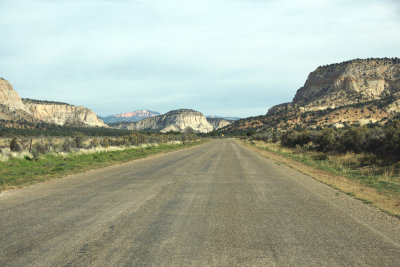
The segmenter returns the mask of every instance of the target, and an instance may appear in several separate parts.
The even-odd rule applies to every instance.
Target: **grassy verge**
[[[44,155],[37,161],[29,159],[13,159],[4,162],[0,162],[0,192],[4,190],[23,186],[40,182],[51,179],[94,169],[113,165],[145,157],[156,154],[164,153],[181,149],[203,143],[202,140],[197,142],[182,144],[164,144],[156,146],[149,146],[141,148],[132,148],[124,150],[116,151],[99,152],[88,154],[71,153],[65,156],[54,154],[48,154]]]
[[[303,151],[296,149],[284,148],[277,144],[273,144],[261,142],[252,142],[247,144],[269,158],[279,161],[316,179],[334,187],[367,203],[375,206],[396,216],[400,217],[400,176],[393,171],[398,166],[377,166],[362,164],[363,160],[369,155],[360,155],[352,153],[348,153],[343,155],[328,155],[321,153],[309,151]]]

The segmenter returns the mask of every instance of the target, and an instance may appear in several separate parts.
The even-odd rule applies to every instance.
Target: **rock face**
[[[371,123],[383,124],[394,118],[400,117],[400,58],[384,59],[357,59],[341,63],[318,67],[315,71],[311,72],[303,87],[298,90],[292,102],[274,106],[268,110],[268,114],[241,120],[233,123],[220,131],[267,131],[273,129],[286,130],[297,127],[316,129],[318,127],[329,127],[338,128],[355,125],[363,125]]]
[[[148,118],[153,117],[160,115],[160,113],[152,111],[146,110],[139,110],[135,111],[126,113],[122,113],[114,115],[103,117],[100,118],[106,123],[108,123],[125,122],[123,121],[130,122],[134,122]]]
[[[224,119],[220,118],[207,118],[207,121],[212,125],[214,130],[217,130],[222,128],[231,124],[232,123]]]
[[[336,64],[319,67],[309,75],[303,87],[298,90],[293,100],[293,104],[298,107],[302,107],[305,111],[312,110],[323,110],[329,108],[334,108],[347,105],[362,103],[374,100],[378,100],[400,92],[400,59],[396,58],[392,59],[358,59]]]
[[[205,133],[209,132],[213,130],[213,126],[209,123],[203,114],[197,111],[189,109],[180,109],[178,110],[171,111],[165,114],[154,117],[149,118],[139,121],[135,123],[125,123],[115,126],[116,128],[123,129],[138,131],[144,131],[167,132],[173,131],[180,132],[190,132]]]
[[[103,121],[99,119],[95,112],[87,108],[80,106],[68,105],[70,104],[56,102],[35,100],[27,99],[22,99],[25,106],[34,117],[42,121],[59,125],[78,126],[101,127],[106,127]]]
[[[5,106],[9,108],[12,111],[21,109],[27,111],[19,95],[13,88],[11,84],[6,80],[2,78],[0,78],[0,104]]]
[[[38,123],[43,122],[60,125],[94,127],[107,127],[102,120],[98,118],[96,114],[92,110],[79,106],[75,106],[63,103],[26,99],[21,99],[18,93],[16,92],[8,81],[0,77],[0,118],[3,126],[17,127],[19,123],[22,125],[28,123],[33,126]]]

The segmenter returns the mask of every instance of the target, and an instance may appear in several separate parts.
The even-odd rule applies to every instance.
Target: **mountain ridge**
[[[353,125],[364,125],[370,123],[378,123],[383,124],[394,118],[398,117],[400,112],[400,58],[370,58],[368,59],[356,59],[317,67],[314,71],[309,74],[304,85],[297,90],[292,102],[285,103],[274,106],[269,109],[267,115],[262,115],[239,120],[220,130],[221,132],[262,131],[273,129],[287,130],[296,127],[308,128],[327,127],[340,128]]]
[[[144,109],[140,110],[138,110],[130,112],[122,113],[106,116],[102,116],[100,117],[106,124],[111,123],[124,122],[122,121],[129,122],[134,122],[147,118],[156,116],[161,115],[161,113]]]

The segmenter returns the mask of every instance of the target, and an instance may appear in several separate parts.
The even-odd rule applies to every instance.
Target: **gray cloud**
[[[90,107],[102,115],[146,108],[165,112],[171,109],[182,107],[195,108],[207,114],[216,113],[222,115],[247,116],[265,113],[270,106],[291,100],[296,90],[304,83],[308,73],[320,65],[356,58],[397,56],[400,42],[399,29],[398,3],[394,1],[364,0],[349,1],[339,0],[282,0],[278,1],[234,0],[206,0],[194,2],[180,0],[146,1],[110,0],[76,1],[59,0],[21,1],[2,0],[0,4],[0,28],[3,38],[0,44],[0,76],[10,80],[21,95],[27,97],[63,101]]]

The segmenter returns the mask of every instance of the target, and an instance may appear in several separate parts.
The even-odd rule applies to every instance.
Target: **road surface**
[[[0,266],[188,266],[341,266],[345,265],[400,266],[400,220],[392,217],[296,171],[266,158],[232,140],[215,140],[202,145],[183,150],[34,185],[0,194]]]

